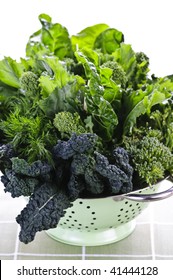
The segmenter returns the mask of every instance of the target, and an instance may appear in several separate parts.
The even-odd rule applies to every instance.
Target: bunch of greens
[[[142,52],[135,52],[130,44],[124,43],[124,36],[122,32],[105,24],[98,24],[86,28],[76,35],[70,36],[67,29],[58,23],[53,24],[50,16],[42,13],[39,17],[42,28],[31,35],[26,46],[26,56],[18,62],[9,57],[5,57],[0,62],[0,169],[3,174],[1,178],[5,188],[5,192],[10,192],[13,197],[25,196],[29,197],[29,202],[16,219],[21,226],[20,240],[25,243],[31,242],[34,238],[37,231],[56,227],[66,208],[70,207],[72,202],[79,197],[93,197],[113,195],[130,192],[138,186],[138,188],[153,184],[173,172],[173,126],[172,99],[173,83],[171,77],[149,77],[149,58]]]

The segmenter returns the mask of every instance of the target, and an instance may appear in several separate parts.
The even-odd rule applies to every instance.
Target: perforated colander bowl
[[[142,190],[133,192],[127,194],[108,197],[104,198],[84,199],[77,199],[73,204],[73,206],[67,209],[65,216],[61,218],[57,227],[49,230],[47,232],[51,237],[61,242],[73,245],[86,246],[95,246],[113,243],[118,241],[128,236],[135,228],[136,223],[135,219],[148,205],[149,201],[156,201],[171,196],[173,192],[172,182],[166,179],[151,187],[148,187]]]

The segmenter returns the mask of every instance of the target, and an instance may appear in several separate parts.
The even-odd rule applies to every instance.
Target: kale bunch
[[[109,194],[114,194],[127,192],[132,190],[132,179],[133,169],[129,163],[129,158],[127,152],[122,148],[116,148],[113,152],[113,160],[111,164],[108,158],[97,151],[97,141],[98,137],[94,134],[87,133],[79,135],[73,134],[69,140],[65,141],[58,141],[57,145],[53,149],[55,160],[61,158],[68,161],[70,160],[71,162],[70,170],[71,174],[69,185],[71,185],[71,180],[75,179],[75,183],[79,182],[80,186],[82,180],[85,187],[79,187],[79,189],[83,189],[87,190],[91,193],[96,194],[100,194],[108,191],[109,189]]]

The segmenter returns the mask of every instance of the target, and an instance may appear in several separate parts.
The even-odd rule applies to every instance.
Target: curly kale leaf
[[[91,155],[81,154],[76,154],[73,158],[71,165],[71,172],[77,176],[81,176],[82,175],[86,184],[86,189],[92,193],[97,194],[102,193],[104,189],[104,184],[101,177],[95,170],[95,159]]]
[[[119,148],[114,151],[115,162],[114,164],[110,164],[108,158],[101,154],[97,152],[95,152],[96,156],[96,170],[99,174],[107,179],[109,183],[111,190],[113,194],[119,193],[120,191],[124,193],[132,191],[133,186],[132,181],[133,169],[129,163],[128,156],[126,152],[123,148]]]
[[[11,144],[2,144],[4,145],[0,145],[0,168],[3,173],[5,169],[6,168],[10,168],[11,166],[11,158],[15,156],[15,153],[13,148]]]
[[[5,187],[5,192],[10,192],[12,197],[27,196],[31,195],[38,186],[44,182],[49,181],[51,178],[51,173],[52,167],[46,163],[39,161],[33,162],[31,165],[27,163],[24,159],[19,159],[18,157],[14,157],[10,159],[12,164],[11,163],[10,169],[5,168],[7,169],[4,170],[4,174],[1,178],[1,180]]]
[[[19,157],[14,157],[11,159],[12,163],[12,170],[17,173],[20,174],[35,177],[41,176],[45,176],[45,175],[49,174],[52,169],[52,168],[48,163],[40,161],[40,160],[34,162],[30,164],[29,163],[28,164],[26,160],[18,158]]]
[[[78,197],[79,199],[80,194],[85,188],[85,182],[81,179],[83,178],[79,177],[72,173],[70,177],[69,181],[67,185],[68,196],[70,201],[73,201],[77,199]]]
[[[71,206],[71,203],[68,198],[66,194],[61,191],[59,191],[51,185],[45,183],[41,187],[36,190],[30,198],[29,202],[27,205],[16,218],[17,223],[21,225],[21,230],[19,236],[20,241],[26,244],[34,240],[35,234],[39,231],[46,230],[50,228],[55,228],[59,222],[60,218],[64,216],[64,210]]]
[[[21,176],[17,174],[12,170],[5,170],[5,174],[1,177],[1,180],[4,185],[5,189],[3,190],[6,192],[10,192],[13,198],[18,197],[22,195],[24,196],[28,196],[32,194],[35,188],[36,189],[39,185],[39,180],[35,178],[29,177],[22,178]]]
[[[53,153],[57,158],[68,159],[75,155],[77,153],[83,153],[87,151],[87,152],[93,149],[95,145],[98,138],[97,135],[89,133],[85,133],[80,135],[76,135],[75,132],[68,141],[61,141],[60,139],[55,147],[54,146]]]

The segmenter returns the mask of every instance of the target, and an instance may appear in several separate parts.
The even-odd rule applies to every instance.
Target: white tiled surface
[[[17,198],[13,199],[10,195],[3,192],[3,188],[1,183],[0,192],[0,259],[98,259],[132,259],[130,260],[139,259],[156,259],[173,260],[173,196],[162,201],[150,203],[149,207],[145,210],[142,213],[138,218],[136,227],[133,233],[125,239],[113,244],[94,247],[85,247],[66,245],[53,240],[44,232],[38,233],[34,241],[27,245],[22,244],[18,239],[19,227],[15,222],[15,218],[19,212],[23,209],[25,203],[23,198]]]

